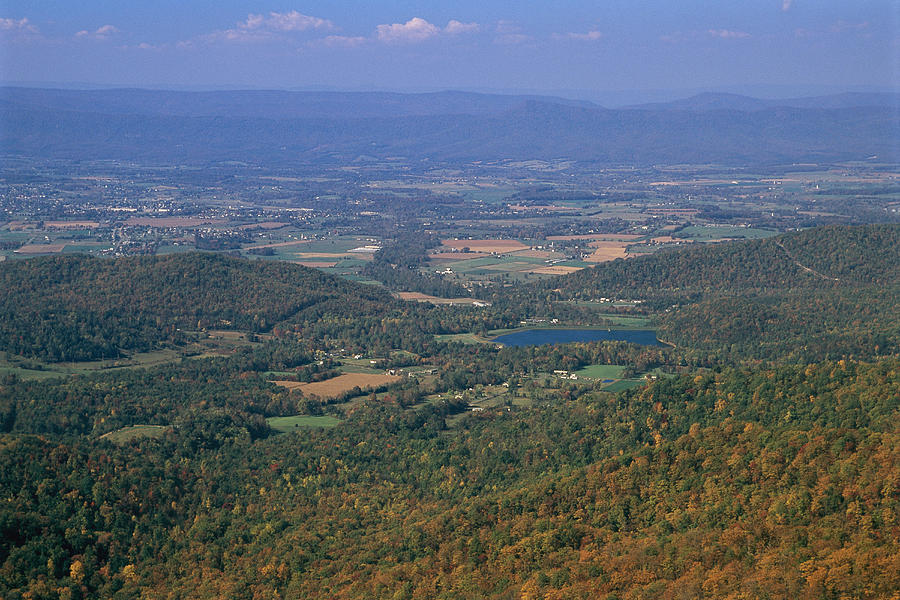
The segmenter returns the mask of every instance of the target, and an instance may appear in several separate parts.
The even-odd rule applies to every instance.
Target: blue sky
[[[128,0],[0,0],[0,80],[7,82],[76,82],[136,86],[234,86],[241,87],[427,90],[438,89],[523,90],[590,93],[617,90],[732,89],[750,84],[774,89],[900,87],[900,3],[893,0],[847,0],[646,1],[640,2],[567,0],[506,2],[462,0],[456,2],[368,1],[244,2],[217,0],[133,2]]]

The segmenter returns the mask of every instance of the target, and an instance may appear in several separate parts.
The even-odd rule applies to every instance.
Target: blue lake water
[[[524,346],[578,342],[607,341],[622,341],[651,346],[661,346],[653,330],[579,329],[531,329],[498,336],[493,341],[509,346]]]

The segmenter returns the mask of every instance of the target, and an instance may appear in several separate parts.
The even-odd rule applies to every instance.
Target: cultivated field
[[[760,239],[777,235],[777,231],[770,229],[746,227],[722,226],[691,226],[683,229],[676,234],[677,238],[699,241],[721,240],[734,239]]]
[[[275,384],[291,390],[298,389],[306,396],[314,395],[324,399],[337,397],[355,388],[364,389],[375,388],[401,380],[399,376],[380,374],[346,373],[325,381],[309,383],[301,383],[290,381],[274,381]]]
[[[278,431],[286,433],[302,428],[327,428],[332,427],[340,423],[340,420],[335,417],[329,415],[319,416],[297,415],[298,416],[278,417],[273,417],[266,419],[269,426]]]
[[[223,224],[226,220],[219,218],[172,217],[133,217],[126,221],[126,225],[147,226],[160,228],[183,227],[193,227],[206,224]]]
[[[596,263],[615,260],[617,258],[626,258],[626,245],[621,242],[616,242],[596,241],[589,243],[591,247],[595,248],[594,252],[584,259],[586,261]]]
[[[250,246],[243,248],[246,250],[254,249],[273,248],[280,248],[304,244],[309,244],[311,240],[292,240],[294,241],[289,241],[266,244]]]
[[[298,264],[302,266],[314,268],[329,268],[333,267],[338,263],[335,261],[328,262],[312,261],[294,261]]]
[[[26,244],[15,250],[16,253],[23,254],[45,254],[62,253],[65,244]]]
[[[457,249],[468,248],[473,252],[500,253],[508,253],[528,249],[528,247],[517,240],[491,240],[487,239],[471,240],[455,240],[449,239],[441,241],[443,245],[448,247]]]
[[[552,251],[542,250],[535,250],[529,249],[527,250],[517,251],[511,254],[517,257],[539,258],[544,259],[552,259],[561,258],[565,257],[561,253]]]
[[[580,377],[600,380],[615,379],[620,379],[626,367],[617,365],[590,365],[575,372]]]
[[[592,240],[631,241],[641,237],[641,236],[634,234],[585,234],[581,235],[576,235],[548,236],[546,240],[559,241]]]
[[[71,229],[94,229],[99,227],[99,222],[95,221],[44,221],[44,229],[60,229],[64,230]]]
[[[396,295],[399,299],[410,301],[425,302],[436,304],[467,305],[472,304],[478,300],[470,298],[443,298],[429,295],[417,292],[397,292]]]
[[[430,254],[428,259],[435,261],[442,261],[446,262],[466,260],[490,256],[490,253],[478,252],[471,252],[467,253],[457,252],[437,252],[439,253]]]
[[[582,267],[564,266],[555,265],[553,266],[540,267],[532,269],[528,272],[537,274],[552,275],[563,275],[582,270]]]

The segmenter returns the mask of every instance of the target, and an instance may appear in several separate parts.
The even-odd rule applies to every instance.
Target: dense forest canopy
[[[839,289],[873,285],[890,286],[900,281],[900,225],[867,225],[863,226],[829,226],[786,234],[763,240],[742,241],[715,245],[701,245],[662,251],[643,257],[606,263],[543,283],[542,288],[561,290],[561,294],[573,297],[620,294],[643,298],[676,297],[722,293],[728,294],[777,292],[800,289]]]
[[[728,355],[731,360],[812,360],[890,355],[900,351],[900,315],[896,300],[900,295],[900,225],[868,225],[864,226],[831,226],[780,235],[769,239],[690,247],[657,252],[649,256],[619,260],[540,283],[524,294],[533,299],[542,297],[560,300],[595,300],[602,297],[639,299],[661,311],[658,321],[660,338],[705,354]]]
[[[126,350],[150,350],[163,342],[183,341],[183,331],[195,331],[208,328],[270,333],[278,326],[315,331],[321,340],[324,328],[347,330],[352,319],[362,325],[367,317],[389,317],[393,311],[427,310],[396,301],[383,288],[355,284],[311,268],[275,261],[251,261],[214,254],[193,253],[154,257],[131,257],[112,260],[73,255],[3,263],[0,267],[0,284],[6,291],[0,299],[0,350],[52,360],[85,360],[119,356]]]
[[[900,590],[900,310],[900,226],[818,228],[762,240],[675,249],[532,284],[485,289],[491,307],[453,307],[401,302],[380,286],[357,284],[297,265],[200,253],[136,258],[57,257],[0,263],[0,343],[5,355],[49,365],[62,360],[108,358],[158,348],[185,349],[209,330],[245,334],[246,341],[214,356],[177,355],[166,364],[49,373],[34,379],[13,368],[0,372],[0,591],[4,598],[629,598],[884,598]],[[619,341],[505,349],[485,342],[488,331],[554,315],[566,325],[612,326],[616,317],[651,319],[666,347],[640,347]],[[421,256],[434,240],[412,238],[382,248],[369,274],[415,289],[440,288],[442,281],[416,273]],[[327,398],[304,393],[302,385],[352,373],[382,376],[400,371],[378,387],[349,389]],[[632,382],[619,391],[579,370],[595,367]],[[595,307],[600,297],[641,300],[613,314]],[[296,418],[292,431],[279,434],[274,418]],[[334,427],[310,426],[326,416]]]

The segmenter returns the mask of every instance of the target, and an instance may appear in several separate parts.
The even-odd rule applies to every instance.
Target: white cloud
[[[480,30],[479,24],[474,22],[470,23],[465,23],[455,20],[450,20],[444,30],[444,32],[451,35],[455,35],[467,33],[474,33]]]
[[[794,0],[783,0],[782,7],[782,11],[785,12],[789,11],[792,5],[793,1]]]
[[[333,29],[333,24],[328,20],[303,14],[294,10],[286,13],[270,12],[267,17],[260,14],[250,14],[245,22],[238,24],[239,29],[252,30],[265,30],[285,32],[295,32],[313,29]]]
[[[440,32],[439,28],[425,20],[415,16],[404,24],[395,23],[390,25],[384,24],[376,26],[376,35],[379,40],[390,43],[409,43],[420,42],[435,36]]]
[[[286,13],[271,12],[267,15],[259,14],[249,14],[246,20],[237,24],[235,28],[216,31],[197,38],[207,42],[234,42],[238,43],[257,42],[263,42],[283,37],[284,35],[312,30],[329,30],[335,28],[331,21],[317,17],[302,14],[294,10]],[[190,45],[190,41],[183,44]]]
[[[722,39],[743,39],[750,38],[751,34],[741,31],[723,29],[711,29],[707,32],[710,36]]]
[[[106,24],[93,31],[83,30],[77,32],[75,36],[79,38],[89,38],[99,40],[104,40],[114,34],[118,33],[120,31],[115,26]]]
[[[466,23],[456,20],[450,20],[443,29],[419,17],[415,17],[404,23],[384,24],[378,25],[372,37],[332,35],[309,42],[307,46],[356,47],[371,41],[380,41],[384,43],[417,43],[443,35],[452,36],[478,32],[481,28],[479,24],[474,22]]]
[[[357,47],[367,42],[368,38],[357,36],[346,36],[333,35],[309,42],[309,46],[347,47]]]
[[[18,20],[9,18],[0,18],[0,31],[5,31],[23,33],[38,33],[37,29],[34,25],[30,24],[28,18],[23,18]]]
[[[583,33],[570,32],[565,34],[554,34],[554,39],[565,39],[579,41],[597,41],[603,38],[602,32],[594,30]]]

